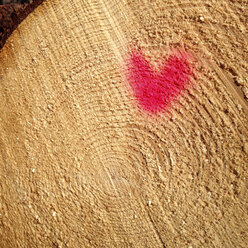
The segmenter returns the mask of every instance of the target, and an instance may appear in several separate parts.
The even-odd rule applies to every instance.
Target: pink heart
[[[134,51],[131,55],[128,66],[128,76],[129,82],[133,90],[134,94],[139,106],[144,110],[153,113],[160,111],[169,105],[178,95],[182,93],[185,88],[189,85],[191,77],[193,74],[193,72],[189,65],[187,56],[181,54],[177,56],[175,55],[171,55],[168,60],[163,62],[162,68],[160,72],[153,71],[149,63],[140,52]]]

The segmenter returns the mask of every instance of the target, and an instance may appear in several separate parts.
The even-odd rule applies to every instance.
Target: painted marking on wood
[[[156,71],[152,69],[150,63],[147,61],[142,53],[137,51],[133,51],[128,61],[128,79],[138,104],[142,110],[147,111],[151,113],[156,113],[168,107],[173,99],[184,92],[182,91],[187,88],[190,84],[191,77],[193,76],[193,71],[189,63],[189,55],[180,53],[176,54],[170,56],[167,61],[163,61],[163,63],[160,71]]]

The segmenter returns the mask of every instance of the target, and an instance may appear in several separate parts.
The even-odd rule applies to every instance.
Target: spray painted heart
[[[145,111],[152,113],[156,113],[169,106],[170,103],[179,95],[183,92],[183,90],[189,86],[190,80],[193,74],[193,70],[192,70],[188,61],[188,56],[185,54],[175,55],[171,55],[167,61],[163,63],[162,69],[158,72],[154,71],[151,67],[149,63],[144,57],[141,52],[134,51],[131,55],[129,60],[128,67],[128,79],[138,103],[139,106]]]

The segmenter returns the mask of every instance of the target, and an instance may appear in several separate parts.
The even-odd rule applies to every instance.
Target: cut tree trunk
[[[0,247],[8,248],[23,247],[199,247],[248,247],[248,206],[247,183],[248,179],[247,164],[248,159],[247,100],[248,85],[247,64],[247,4],[243,1],[196,1],[177,0],[159,1],[74,0],[68,1],[46,0],[26,18],[12,34],[0,52],[0,241]],[[193,85],[174,101],[169,108],[155,114],[143,112],[137,103],[127,78],[127,58],[133,49],[142,51],[147,61],[156,68],[173,51],[180,49],[191,53],[194,58],[195,77],[192,81]]]

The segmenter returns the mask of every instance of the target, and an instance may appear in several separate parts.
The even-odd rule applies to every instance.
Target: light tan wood
[[[0,247],[154,247],[247,247],[248,242],[247,185],[248,138],[247,127],[247,102],[245,98],[247,91],[247,28],[245,24],[245,13],[248,4],[244,1],[185,1],[153,1],[73,0],[69,1],[45,0],[19,27],[12,35],[0,53]],[[131,48],[141,48],[148,60],[155,65],[179,44],[196,55],[198,72],[195,86],[178,99],[171,109],[156,116],[144,114],[138,109],[125,77],[125,60]]]

